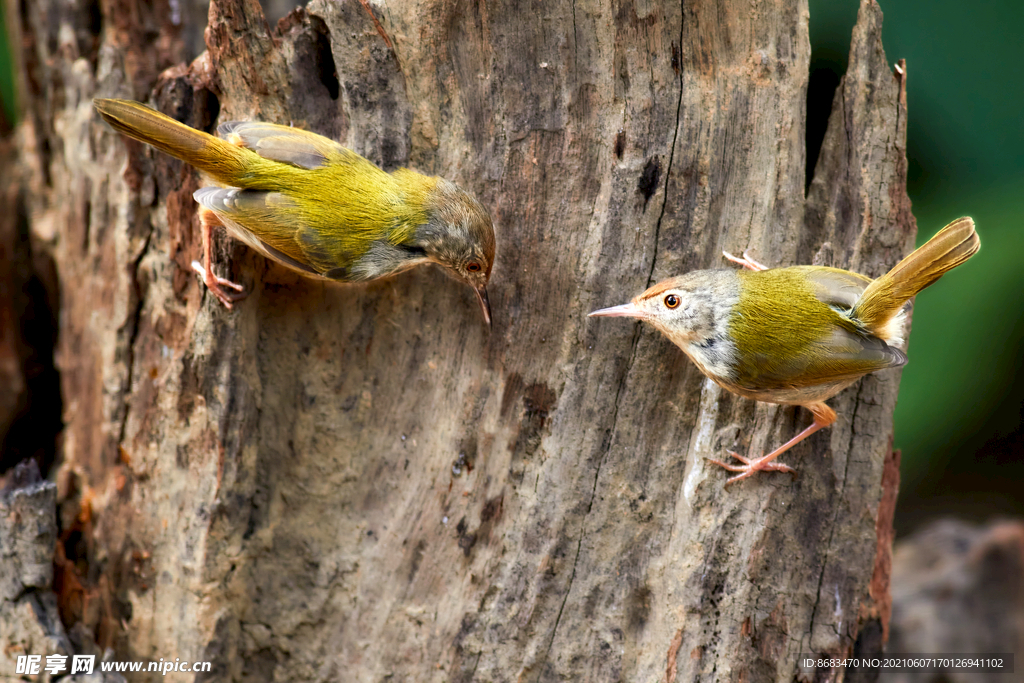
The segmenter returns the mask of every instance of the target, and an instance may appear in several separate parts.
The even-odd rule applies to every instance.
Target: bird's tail
[[[137,102],[125,100],[97,98],[93,100],[94,106],[102,117],[114,130],[188,163],[224,185],[238,185],[238,179],[244,176],[249,161],[248,157],[255,153],[188,126]]]
[[[865,289],[854,306],[851,316],[873,332],[884,327],[910,298],[939,279],[947,271],[961,264],[978,251],[980,243],[972,218],[964,217],[950,223],[923,245],[901,261],[886,274],[875,280]]]

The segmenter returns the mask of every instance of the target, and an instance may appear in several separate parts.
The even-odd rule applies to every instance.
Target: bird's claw
[[[737,257],[730,253],[725,251],[722,252],[724,257],[728,260],[753,271],[760,271],[767,270],[768,267],[760,263],[749,256],[748,251],[744,250],[742,258]]]
[[[745,457],[731,450],[725,451],[733,458],[740,461],[741,465],[733,464],[714,459],[708,458],[708,461],[721,467],[731,472],[741,473],[730,478],[725,482],[726,486],[753,475],[756,471],[777,471],[795,474],[796,470],[774,459],[766,460],[764,456],[755,459]]]
[[[191,266],[197,273],[203,277],[204,285],[224,304],[226,308],[231,309],[234,302],[245,298],[244,290],[243,286],[227,279],[217,276],[209,269],[197,261],[192,261]],[[235,290],[238,294],[230,293],[223,290],[222,287],[228,287]]]

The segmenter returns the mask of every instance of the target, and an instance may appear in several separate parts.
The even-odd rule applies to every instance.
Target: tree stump
[[[870,375],[831,401],[840,420],[787,455],[800,477],[766,473],[724,490],[725,473],[705,461],[729,448],[759,452],[792,436],[811,419],[803,410],[756,405],[710,384],[673,344],[639,323],[586,319],[591,310],[624,302],[656,281],[697,268],[724,267],[723,248],[774,265],[818,262],[879,276],[911,249],[915,230],[906,192],[904,71],[893,72],[881,48],[881,8],[863,0],[820,157],[807,190],[805,141],[809,48],[806,2],[503,2],[314,0],[269,28],[255,0],[216,0],[209,9],[205,52],[186,67],[184,45],[204,19],[178,4],[44,0],[20,5],[21,81],[26,108],[18,139],[33,239],[54,258],[59,285],[60,367],[65,424],[57,483],[64,527],[87,518],[77,571],[90,599],[67,613],[125,659],[209,660],[216,681],[789,681],[799,676],[798,653],[832,656],[877,652],[888,624],[891,523],[899,467],[890,442],[899,371]],[[338,286],[302,279],[221,237],[214,267],[247,287],[249,297],[230,312],[207,294],[188,266],[200,250],[193,169],[110,132],[90,107],[93,96],[136,98],[201,129],[235,118],[291,123],[335,138],[388,170],[404,165],[459,182],[492,210],[499,249],[490,289],[495,326],[484,327],[472,292],[429,267],[363,286]],[[816,671],[814,681],[843,680],[837,669]]]

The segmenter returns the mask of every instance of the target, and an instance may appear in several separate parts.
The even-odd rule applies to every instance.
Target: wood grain
[[[887,551],[892,510],[882,505],[899,372],[869,376],[832,401],[840,421],[791,451],[800,476],[762,475],[724,491],[724,474],[704,461],[730,447],[760,451],[793,435],[811,419],[805,412],[755,404],[721,392],[656,332],[628,322],[586,319],[588,311],[623,302],[660,279],[700,267],[724,267],[723,248],[776,266],[818,260],[877,276],[909,250],[916,230],[905,190],[906,91],[881,50],[881,9],[864,0],[812,183],[805,195],[805,119],[809,56],[806,1],[652,2],[424,0],[395,4],[316,0],[269,28],[255,0],[225,0],[210,7],[206,52],[185,68],[172,47],[202,16],[164,25],[131,0],[99,5],[104,26],[115,9],[148,19],[169,48],[161,53],[129,28],[78,47],[55,44],[61,34],[28,10],[38,52],[22,154],[33,175],[34,230],[56,225],[50,243],[62,282],[60,365],[66,401],[63,475],[76,482],[61,499],[72,510],[88,489],[96,522],[89,571],[106,577],[124,624],[116,645],[126,658],[178,657],[214,661],[212,680],[339,681],[788,681],[797,676],[797,654],[849,655],[866,629],[886,626],[878,554]],[[207,130],[217,121],[252,117],[304,126],[332,136],[390,170],[403,164],[458,181],[493,211],[499,250],[490,290],[495,326],[484,328],[471,291],[427,267],[369,286],[331,286],[301,279],[223,239],[216,266],[252,292],[234,312],[224,311],[183,267],[198,254],[192,171],[114,135],[91,112],[92,96],[133,97]],[[816,680],[841,681],[838,671],[818,671]]]

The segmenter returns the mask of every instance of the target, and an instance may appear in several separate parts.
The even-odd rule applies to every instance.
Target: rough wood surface
[[[915,229],[904,187],[906,110],[901,81],[883,56],[878,4],[864,0],[815,177],[805,197],[805,108],[809,55],[807,2],[497,2],[438,0],[387,4],[316,0],[269,28],[254,0],[225,0],[210,7],[206,52],[186,68],[181,45],[202,17],[134,0],[89,4],[76,15],[49,1],[28,4],[22,23],[28,114],[21,135],[36,240],[51,247],[61,282],[60,350],[66,424],[60,492],[65,517],[82,508],[90,512],[89,586],[103,586],[117,619],[79,615],[127,658],[178,657],[213,661],[213,680],[630,681],[788,681],[797,677],[797,653],[840,655],[878,646],[887,616],[891,518],[898,460],[889,452],[899,372],[870,376],[833,400],[840,421],[792,451],[799,478],[767,474],[723,491],[724,474],[704,461],[729,446],[758,451],[791,436],[810,419],[801,411],[756,405],[711,385],[667,340],[637,324],[585,318],[595,308],[621,303],[659,279],[695,268],[723,266],[721,250],[750,253],[771,266],[817,261],[879,275],[910,248]],[[218,265],[252,293],[231,313],[206,294],[187,266],[199,253],[192,170],[112,134],[90,110],[92,96],[140,98],[197,127],[242,117],[294,123],[328,134],[389,169],[402,164],[457,180],[493,211],[500,245],[492,283],[493,329],[483,327],[471,292],[428,267],[363,287],[330,286],[299,279],[225,239],[218,244]],[[816,680],[842,680],[838,671],[818,671]]]
[[[32,460],[7,473],[5,485],[0,492],[0,578],[0,669],[5,679],[13,680],[18,655],[33,654],[42,655],[51,654],[70,655],[73,651],[58,614],[58,603],[55,595],[50,589],[54,574],[52,560],[57,534],[56,503],[57,492],[54,484],[42,480],[38,468]]]

